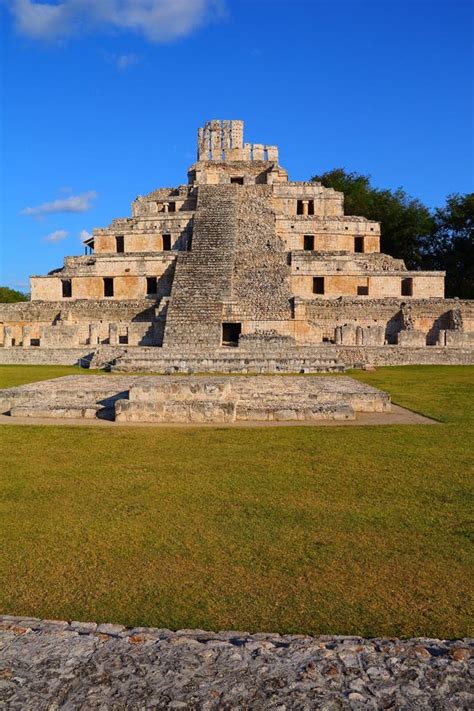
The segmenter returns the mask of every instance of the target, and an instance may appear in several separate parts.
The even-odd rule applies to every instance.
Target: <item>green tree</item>
[[[431,211],[418,200],[410,197],[401,187],[396,190],[383,190],[373,187],[368,176],[354,172],[350,173],[341,168],[336,169],[314,176],[311,180],[321,182],[324,187],[330,187],[345,194],[344,211],[346,215],[357,215],[381,222],[381,251],[397,258],[404,259],[408,268],[415,269],[422,267],[423,257],[420,248],[421,243],[433,234],[434,222]]]
[[[434,215],[434,227],[430,240],[423,240],[422,247],[424,267],[428,269],[446,270],[446,296],[451,297],[457,296],[461,298],[474,298],[474,193],[463,195],[455,194],[448,196],[445,207],[436,209]]]
[[[29,301],[29,296],[17,290],[12,289],[4,286],[0,286],[0,303],[7,303],[22,302]]]

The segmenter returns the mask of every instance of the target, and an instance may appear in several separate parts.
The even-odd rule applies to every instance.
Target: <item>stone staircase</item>
[[[212,348],[221,346],[223,300],[230,295],[236,237],[238,185],[204,185],[199,187],[196,215],[194,221],[191,251],[178,256],[166,321],[163,344],[164,348]]]
[[[338,357],[335,349],[325,346],[311,348],[297,347],[274,351],[270,350],[253,352],[240,348],[222,347],[210,350],[196,350],[184,347],[178,354],[164,348],[144,347],[128,348],[119,356],[115,358],[111,367],[112,372],[131,373],[236,373],[296,373],[345,372],[345,365]]]

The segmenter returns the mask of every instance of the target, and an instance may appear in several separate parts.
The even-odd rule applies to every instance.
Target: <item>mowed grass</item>
[[[350,373],[358,378],[389,391],[394,401],[443,421],[438,425],[201,429],[113,427],[1,426],[2,460],[0,518],[0,610],[5,613],[69,619],[111,621],[131,625],[381,635],[458,637],[473,634],[472,615],[472,459],[474,367],[417,366]],[[24,367],[14,368],[5,379],[5,367],[0,369],[3,386],[21,381]],[[48,368],[42,377],[53,377],[54,368]]]
[[[20,366],[12,365],[0,365],[0,388],[7,388],[48,379],[71,375],[90,374],[102,374],[103,371],[88,370],[74,366],[48,365],[44,366],[32,365],[24,365]]]

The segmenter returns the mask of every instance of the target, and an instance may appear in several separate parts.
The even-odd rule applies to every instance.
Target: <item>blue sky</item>
[[[0,0],[2,81],[1,264],[0,283],[27,290],[29,274],[42,274],[62,264],[63,255],[83,253],[80,235],[107,224],[115,217],[129,215],[131,200],[158,187],[186,183],[186,169],[195,159],[196,128],[211,118],[244,118],[247,140],[279,145],[281,163],[297,181],[335,167],[371,174],[376,187],[402,187],[431,206],[441,205],[448,193],[473,191],[473,118],[472,63],[473,2],[467,0],[111,0]]]

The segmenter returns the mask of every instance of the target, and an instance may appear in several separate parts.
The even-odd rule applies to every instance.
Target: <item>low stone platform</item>
[[[406,640],[381,638],[368,639],[352,636],[327,636],[283,635],[270,633],[222,632],[144,628],[127,629],[119,625],[45,620],[0,616],[0,707],[12,710],[81,709],[141,710],[146,709],[325,709],[377,709],[460,711],[472,708],[474,704],[470,674],[473,670],[474,645],[472,639],[448,640],[420,638]]]
[[[68,376],[7,389],[0,392],[0,413],[9,413],[11,417],[108,419],[120,422],[198,423],[268,422],[277,421],[352,420],[358,412],[390,412],[390,398],[388,394],[348,377],[252,376],[105,376]]]
[[[166,348],[140,347],[126,347],[115,357],[110,358],[108,348],[100,348],[92,360],[92,367],[96,364],[100,367],[109,363],[112,371],[120,373],[133,372],[165,374],[199,372],[222,374],[231,373],[251,374],[344,372],[345,364],[339,358],[335,349],[330,346],[318,348],[279,348],[274,350],[268,347],[264,349],[253,349],[226,347],[185,351]]]

